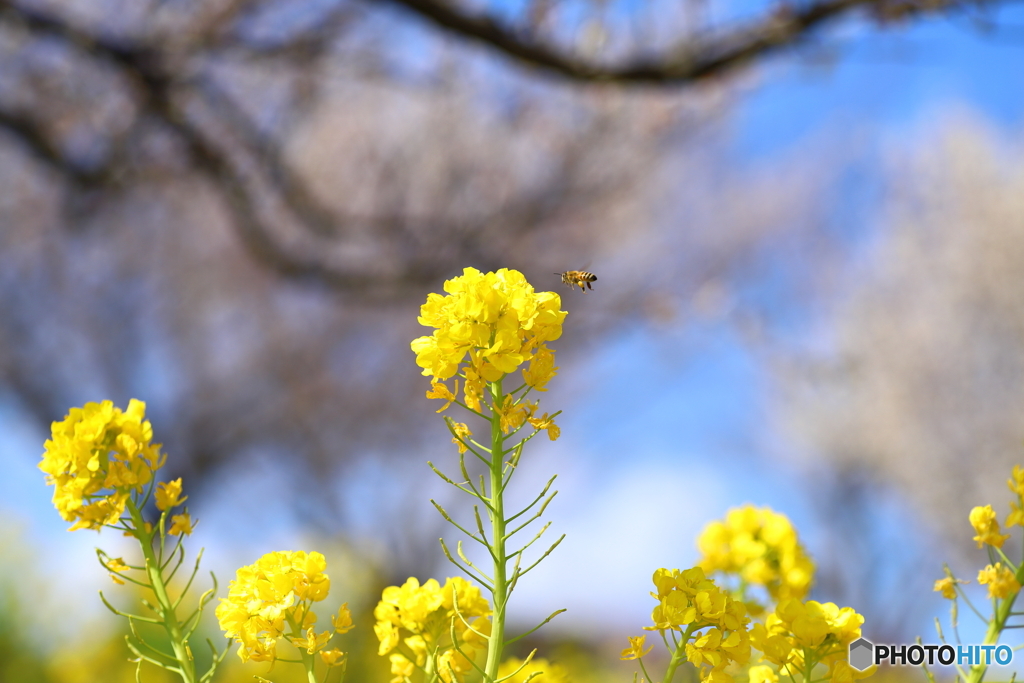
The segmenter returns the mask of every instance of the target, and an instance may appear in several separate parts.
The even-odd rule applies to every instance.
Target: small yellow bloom
[[[961,582],[950,576],[948,576],[935,581],[933,590],[936,592],[940,592],[944,598],[952,600],[956,598],[956,584]]]
[[[189,496],[182,496],[182,479],[179,478],[169,483],[162,482],[158,483],[155,496],[157,508],[162,512],[181,505]]]
[[[757,665],[749,667],[748,676],[749,683],[778,683],[779,679],[777,674],[769,665]]]
[[[507,434],[519,428],[530,417],[536,409],[537,405],[528,401],[522,401],[517,403],[511,395],[505,396],[503,404],[494,410],[500,417],[500,426],[504,434]]]
[[[1000,563],[989,565],[979,571],[978,578],[979,584],[988,585],[988,597],[995,599],[1003,599],[1019,592],[1021,586],[1011,570]]]
[[[558,368],[554,366],[554,353],[545,347],[541,347],[530,359],[529,368],[522,371],[525,383],[538,391],[547,391],[546,385],[557,373]]]
[[[642,635],[638,637],[628,637],[630,645],[621,652],[620,659],[624,661],[637,659],[641,658],[651,651],[653,646],[644,651],[645,640],[646,636]]]
[[[125,582],[119,577],[118,573],[126,571],[130,569],[130,567],[124,563],[122,558],[106,558],[105,563],[106,568],[109,570],[112,581],[119,585],[125,585]]]
[[[444,683],[451,683],[454,681],[462,681],[467,673],[471,671],[473,667],[472,662],[463,654],[454,649],[449,649],[441,653],[437,658],[437,672]]]
[[[446,401],[445,405],[436,411],[438,413],[445,411],[452,403],[457,400],[458,384],[458,380],[455,381],[455,393],[452,393],[443,382],[432,382],[432,389],[426,392],[426,398],[431,399],[442,399]]]
[[[415,671],[415,665],[407,659],[404,655],[397,653],[392,653],[389,658],[391,667],[390,669],[393,676],[390,683],[402,683],[412,677]]]
[[[168,532],[169,535],[191,535],[194,527],[194,524],[189,514],[186,512],[179,515],[172,516],[172,524]]]
[[[293,637],[289,639],[297,648],[306,650],[307,654],[313,654],[321,650],[331,638],[333,634],[328,630],[316,635],[314,628],[311,626],[307,629],[304,637]]]
[[[452,441],[457,447],[461,455],[468,450],[467,442],[472,433],[468,426],[464,423],[451,422],[450,424],[454,435]]]
[[[734,683],[734,678],[723,670],[719,668],[720,669],[701,669],[701,679],[702,683]]]
[[[1010,502],[1011,511],[1007,517],[1005,525],[1008,527],[1013,526],[1024,526],[1024,511],[1019,503],[1012,501]]]
[[[1012,492],[1020,496],[1024,496],[1024,469],[1019,465],[1014,465],[1011,478],[1007,482],[1008,486]]]
[[[528,420],[535,430],[547,430],[549,438],[552,442],[560,436],[560,429],[554,422],[554,417],[549,417],[548,413],[544,413],[541,417],[529,417]]]
[[[999,549],[1010,536],[1002,534],[994,511],[990,505],[974,507],[970,512],[969,519],[977,534],[973,539],[977,542],[979,549],[986,543]]]
[[[345,653],[337,649],[333,649],[329,650],[321,650],[319,653],[321,658],[327,666],[332,667],[341,666],[345,664]]]
[[[339,609],[338,615],[331,618],[333,626],[334,626],[337,633],[343,634],[351,630],[355,627],[351,617],[351,615],[346,602]]]

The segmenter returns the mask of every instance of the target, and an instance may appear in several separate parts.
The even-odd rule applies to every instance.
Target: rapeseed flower
[[[987,544],[1000,549],[1003,544],[1010,536],[1002,533],[994,510],[990,505],[974,507],[971,511],[969,517],[970,522],[976,532],[974,539],[980,548]]]
[[[702,681],[714,683],[725,683],[732,678],[723,671],[732,663],[745,664],[750,656],[750,641],[748,633],[749,618],[744,603],[734,599],[708,578],[699,566],[682,571],[675,569],[657,569],[652,578],[656,591],[650,594],[659,602],[652,611],[653,624],[643,630],[674,631],[683,635],[678,645],[681,649],[674,659],[685,654],[685,659],[697,667]],[[621,659],[639,658],[644,639],[630,638],[631,647],[622,652]]]
[[[629,646],[621,652],[620,659],[624,661],[637,659],[641,658],[651,651],[652,646],[644,650],[646,636],[642,635],[637,637],[628,636]]]
[[[401,586],[386,587],[374,612],[376,622],[374,629],[380,644],[377,653],[389,656],[393,681],[402,681],[417,667],[431,666],[446,683],[463,678],[473,667],[469,659],[478,650],[487,646],[486,638],[490,632],[490,621],[485,618],[491,614],[490,604],[482,595],[479,588],[460,576],[448,578],[443,586],[432,578],[422,584],[412,576]],[[453,626],[458,639],[454,644],[451,638]]]
[[[947,576],[943,578],[936,580],[933,588],[934,592],[940,592],[944,598],[952,600],[956,598],[956,585],[961,582],[951,576]]]
[[[485,382],[494,382],[528,363],[522,377],[529,386],[541,390],[556,373],[554,354],[545,344],[560,337],[566,312],[560,310],[560,297],[552,292],[536,292],[519,271],[503,269],[485,274],[474,268],[465,268],[463,274],[445,282],[444,289],[447,295],[429,294],[418,319],[421,325],[435,328],[433,335],[416,338],[411,345],[423,375],[434,377],[434,393],[448,401],[449,397],[437,388],[438,380],[446,380],[458,374],[463,363],[465,403],[478,412]]]
[[[1011,478],[1007,482],[1009,489],[1018,496],[1024,497],[1024,469],[1019,465],[1014,465],[1011,474]]]
[[[698,540],[698,546],[702,554],[699,564],[708,574],[715,571],[738,575],[745,584],[763,586],[774,601],[791,598],[802,599],[809,592],[815,568],[813,562],[800,542],[795,529],[787,517],[768,508],[758,508],[749,505],[727,511],[725,520],[712,522],[705,527]],[[759,607],[753,603],[747,603],[753,610]]]
[[[72,408],[64,420],[51,424],[52,437],[44,443],[45,452],[38,468],[47,474],[47,485],[54,485],[53,503],[64,520],[73,523],[69,530],[97,529],[116,523],[124,513],[127,501],[133,491],[140,494],[166,460],[160,453],[160,445],[152,443],[153,432],[150,422],[144,419],[145,403],[132,399],[124,412],[110,401],[90,402],[79,408]]]
[[[182,496],[182,479],[179,478],[171,482],[159,482],[155,493],[156,505],[160,511],[165,511],[181,505],[189,496]]]
[[[750,637],[752,645],[763,653],[763,659],[789,674],[794,675],[820,663],[827,667],[827,676],[849,673],[845,667],[849,644],[860,637],[864,618],[849,607],[840,608],[833,603],[804,602],[796,599],[787,599],[779,603],[774,612],[767,615],[763,623],[755,623],[751,630]]]
[[[326,562],[323,555],[317,552],[291,551],[279,551],[266,554],[254,564],[240,568],[235,579],[230,582],[227,598],[222,598],[215,612],[220,626],[227,636],[240,642],[239,656],[243,662],[248,660],[273,662],[277,658],[276,649],[278,640],[286,635],[291,643],[310,654],[320,651],[333,634],[327,631],[317,634],[314,629],[317,615],[310,608],[312,603],[322,600],[328,595],[330,580],[325,572]]]
[[[182,514],[172,516],[172,525],[168,531],[168,535],[191,535],[195,524],[187,512]]]
[[[1012,570],[1000,563],[989,565],[979,571],[978,578],[979,584],[988,585],[988,597],[994,599],[1003,599],[1020,592],[1021,586]]]

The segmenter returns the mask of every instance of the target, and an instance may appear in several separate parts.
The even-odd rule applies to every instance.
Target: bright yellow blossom
[[[1019,503],[1011,501],[1010,505],[1011,511],[1007,517],[1005,524],[1007,527],[1014,526],[1024,526],[1024,510]]]
[[[531,417],[527,418],[530,424],[537,430],[547,430],[549,439],[552,441],[556,440],[560,435],[560,428],[554,422],[554,416],[549,417],[548,413],[544,413],[541,417]]]
[[[373,612],[377,622],[375,628],[380,644],[380,655],[386,654],[396,647],[401,637],[400,629],[415,635],[431,634],[435,636],[448,634],[453,620],[458,618],[457,626],[464,627],[463,620],[490,615],[490,605],[480,592],[479,588],[461,577],[448,578],[443,588],[436,580],[431,579],[422,584],[415,577],[411,577],[401,586],[385,587],[380,601]]]
[[[189,514],[186,512],[182,514],[172,516],[172,525],[168,531],[168,535],[191,535],[194,527],[194,524]]]
[[[426,661],[429,641],[438,676],[446,683],[460,680],[474,667],[469,659],[477,649],[485,648],[490,630],[490,605],[477,586],[460,577],[448,578],[442,587],[434,578],[421,584],[415,577],[411,577],[401,586],[391,586],[384,589],[381,599],[373,612],[377,622],[373,628],[380,642],[378,654],[390,656],[393,681],[400,682],[410,675],[416,666],[423,667]],[[453,627],[458,639],[458,652],[451,641]],[[408,661],[407,652],[413,652],[416,662]]]
[[[978,578],[979,584],[988,585],[988,598],[1003,599],[1020,592],[1021,586],[1012,571],[1001,563],[997,563],[993,565],[989,565],[979,571]]]
[[[530,360],[528,369],[523,370],[523,375],[525,383],[538,391],[547,391],[545,386],[550,379],[555,376],[558,368],[554,366],[554,353],[546,347],[540,347]]]
[[[935,581],[933,589],[936,592],[940,592],[944,598],[952,600],[956,597],[956,584],[961,582],[950,576],[948,576]]]
[[[426,392],[426,398],[431,399],[442,399],[446,401],[445,405],[436,411],[438,413],[445,411],[452,403],[457,400],[458,384],[458,379],[455,382],[455,393],[449,390],[443,382],[433,382],[431,390]]]
[[[339,609],[338,615],[331,617],[332,625],[334,626],[337,633],[343,634],[353,629],[355,626],[352,620],[351,615],[346,603],[343,603]]]
[[[130,567],[124,563],[123,558],[106,558],[105,562],[105,566],[110,572],[110,577],[116,584],[123,585],[126,583],[121,579],[118,573],[126,571],[130,569]]]
[[[182,496],[182,479],[179,478],[175,480],[167,483],[163,482],[158,483],[155,496],[157,508],[161,511],[165,511],[181,505],[189,496]]]
[[[337,649],[333,649],[329,650],[321,650],[319,654],[322,660],[327,666],[332,667],[341,666],[345,664],[345,653]]]
[[[216,610],[216,615],[221,628],[229,638],[237,640],[240,644],[239,655],[242,661],[275,661],[277,640],[285,636],[287,628],[292,641],[312,654],[322,648],[331,635],[328,631],[317,636],[312,629],[317,617],[310,607],[310,603],[324,599],[329,591],[330,581],[325,572],[326,562],[322,554],[316,552],[292,551],[280,551],[266,554],[254,564],[240,568],[235,579],[230,582],[227,598],[222,598]]]
[[[642,635],[637,637],[628,637],[630,645],[621,652],[620,659],[624,661],[638,659],[643,657],[653,649],[653,645],[646,650],[644,648],[646,635]]]
[[[437,670],[440,677],[445,683],[451,683],[454,681],[462,681],[466,674],[473,670],[473,665],[469,658],[462,653],[454,649],[446,649],[437,656]]]
[[[45,452],[39,467],[47,476],[47,485],[54,485],[53,503],[63,519],[73,523],[69,530],[85,528],[97,530],[120,519],[131,491],[141,492],[164,462],[159,450],[159,444],[152,444],[152,428],[150,422],[144,419],[145,404],[132,398],[126,411],[116,408],[111,401],[85,404],[82,408],[72,408],[63,421],[51,423],[52,437],[45,442]]]
[[[436,329],[432,335],[417,338],[410,344],[424,375],[443,380],[456,376],[462,363],[467,363],[465,392],[467,405],[473,408],[480,398],[482,383],[497,381],[526,362],[531,363],[523,375],[529,385],[541,389],[556,373],[553,354],[544,344],[561,337],[561,324],[567,312],[560,310],[560,297],[552,292],[536,292],[519,271],[505,269],[485,274],[474,268],[465,268],[462,275],[444,282],[446,297],[432,292],[421,308],[419,324]]]
[[[1019,465],[1014,465],[1012,472],[1011,477],[1007,482],[1009,489],[1018,496],[1024,496],[1024,469]]]
[[[528,401],[521,401],[517,402],[512,395],[506,395],[503,404],[494,410],[500,417],[500,425],[503,433],[507,434],[519,428],[533,413],[536,409],[537,405]]]
[[[311,625],[302,637],[293,636],[288,640],[299,649],[304,650],[309,654],[313,654],[321,650],[331,638],[333,634],[329,631],[325,631],[317,634]]]
[[[750,633],[751,644],[763,653],[763,660],[792,675],[806,667],[809,659],[812,664],[819,663],[827,667],[827,676],[838,675],[835,668],[846,660],[848,645],[860,637],[863,617],[848,607],[840,608],[833,603],[804,602],[794,599],[780,601],[773,613],[766,615],[764,623],[755,623]]]
[[[979,549],[986,543],[1000,549],[1003,544],[1010,536],[1006,534],[1002,534],[995,512],[990,505],[974,507],[970,512],[969,519],[977,534],[973,539],[977,542]]]
[[[697,667],[702,681],[708,682],[729,683],[733,679],[723,670],[732,663],[744,664],[749,660],[751,643],[748,631],[749,619],[744,605],[719,588],[712,579],[708,578],[699,566],[682,571],[675,569],[658,569],[652,577],[657,592],[650,593],[658,602],[652,612],[653,626],[643,628],[649,630],[686,632],[690,636],[685,645],[685,654],[688,661]],[[644,639],[630,638],[631,647],[622,652],[622,659],[633,659],[632,653],[640,653]]]
[[[779,679],[777,674],[769,665],[756,665],[750,667],[748,671],[748,679],[749,683],[778,683]]]
[[[451,422],[450,425],[454,435],[452,441],[458,448],[460,454],[465,453],[468,449],[467,441],[472,434],[472,432],[466,423]]]
[[[699,565],[708,573],[716,571],[735,574],[748,584],[764,586],[773,599],[803,598],[810,589],[814,571],[814,564],[799,541],[796,531],[787,517],[768,508],[758,508],[749,505],[729,510],[724,520],[708,524],[697,541],[702,555]]]

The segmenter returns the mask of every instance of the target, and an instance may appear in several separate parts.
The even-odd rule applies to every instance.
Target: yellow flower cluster
[[[1018,581],[1014,572],[1008,567],[999,562],[994,565],[988,565],[983,569],[979,571],[978,578],[979,584],[988,586],[988,597],[994,599],[1003,599],[1016,594],[1020,591],[1021,585]]]
[[[760,508],[748,505],[729,510],[724,521],[715,521],[706,526],[697,542],[702,555],[698,564],[708,573],[718,571],[738,574],[746,584],[764,586],[774,601],[790,598],[802,599],[806,596],[812,583],[815,567],[799,540],[795,529],[787,517],[766,507]]]
[[[522,375],[527,385],[542,392],[555,373],[554,354],[544,343],[561,337],[563,319],[567,313],[560,310],[560,297],[552,292],[537,292],[517,270],[503,269],[485,274],[474,268],[465,268],[463,275],[444,282],[446,296],[430,293],[418,319],[421,325],[436,328],[432,336],[422,336],[412,341],[411,345],[423,375],[434,377],[433,397],[454,400],[454,394],[440,392],[437,385],[459,373],[462,362],[465,404],[480,412],[485,383],[497,381],[527,363]]]
[[[693,638],[686,643],[685,649],[687,660],[696,666],[700,672],[701,680],[713,683],[729,683],[733,680],[724,670],[731,662],[746,663],[750,655],[750,642],[747,627],[749,620],[744,603],[734,599],[708,578],[699,566],[684,571],[664,569],[657,570],[652,578],[658,592],[651,594],[658,602],[651,615],[654,625],[643,629],[663,631],[685,631],[685,635]],[[623,653],[622,659],[631,659],[642,656],[643,640],[630,638],[630,646]]]
[[[334,633],[330,631],[315,633],[316,614],[310,609],[313,602],[321,601],[328,595],[330,584],[324,556],[317,552],[279,551],[266,554],[254,564],[239,568],[236,579],[231,581],[227,598],[222,598],[215,612],[221,628],[227,636],[240,642],[239,655],[242,661],[273,662],[277,656],[277,641],[286,635],[289,642],[310,654],[318,653],[327,665],[340,665],[343,660],[341,651],[323,649]],[[347,605],[343,605],[332,621],[338,634],[353,628]]]
[[[445,683],[462,679],[473,667],[471,659],[478,650],[485,649],[490,631],[490,606],[477,587],[461,577],[448,578],[443,587],[433,578],[422,584],[412,576],[401,586],[390,586],[383,591],[382,598],[374,610],[376,621],[374,629],[380,643],[378,652],[381,656],[390,654],[392,680],[396,683],[412,675],[416,668],[434,670]],[[456,643],[450,638],[454,627]]]
[[[72,408],[63,421],[52,423],[52,438],[45,442],[45,451],[39,467],[47,476],[47,484],[55,486],[53,502],[63,519],[74,523],[69,530],[85,528],[97,530],[120,519],[131,491],[141,492],[164,462],[159,451],[160,445],[151,443],[153,434],[150,422],[144,419],[145,403],[132,399],[124,412],[110,401],[88,403],[81,408]]]
[[[1021,590],[1021,584],[1018,578],[1018,567],[998,563],[990,564],[978,572],[978,579],[979,584],[988,586],[988,597],[992,599],[1003,599],[1013,597]],[[1011,538],[1009,534],[1004,534],[998,520],[998,516],[991,505],[973,507],[969,514],[969,521],[975,532],[974,538],[979,548],[987,545],[1000,550],[1007,539]],[[1008,487],[1015,497],[1010,503],[1011,510],[1006,520],[1006,527],[1017,526],[1024,526],[1024,469],[1019,465],[1015,465],[1007,482]],[[955,579],[947,570],[947,576],[934,582],[934,591],[942,593],[943,597],[952,600],[956,598],[956,584],[968,582]]]
[[[1011,511],[1006,520],[1006,526],[1024,526],[1024,468],[1016,464],[1012,470],[1011,478],[1006,481],[1011,492],[1015,494],[1016,500],[1010,502]]]
[[[523,660],[513,657],[503,662],[498,671],[498,679],[505,683],[559,683],[570,683],[569,675],[565,668],[558,664],[552,663],[544,659],[534,659],[524,664]]]
[[[790,676],[801,677],[809,664],[824,664],[827,668],[826,676],[835,683],[862,675],[847,666],[848,645],[860,637],[864,618],[849,607],[839,608],[833,603],[803,602],[796,599],[788,599],[780,602],[773,613],[768,614],[764,623],[755,623],[751,629],[750,638],[753,646],[763,653],[763,659],[771,663]],[[760,680],[771,679],[769,675],[759,669],[756,677]],[[751,671],[751,681],[755,677]]]
[[[1002,534],[996,513],[990,505],[973,507],[969,515],[969,520],[976,533],[974,539],[977,543],[977,547],[980,548],[987,544],[1000,549],[1004,542],[1010,538],[1009,534]]]

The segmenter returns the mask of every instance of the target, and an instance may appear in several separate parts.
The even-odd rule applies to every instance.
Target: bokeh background
[[[453,450],[409,347],[421,301],[464,267],[521,269],[538,289],[562,288],[556,272],[583,268],[599,275],[593,293],[561,291],[568,316],[557,350],[561,372],[544,397],[544,410],[564,410],[558,442],[534,441],[518,484],[527,490],[558,472],[560,493],[547,515],[567,541],[524,583],[511,617],[523,629],[560,607],[569,609],[530,641],[582,680],[627,680],[617,652],[649,621],[649,577],[656,567],[690,567],[701,527],[743,502],[770,506],[791,516],[820,568],[812,598],[854,607],[866,617],[865,635],[876,642],[935,641],[932,620],[947,608],[930,590],[945,561],[970,578],[982,564],[965,517],[973,505],[991,503],[1005,515],[1009,468],[1024,458],[1024,10],[1013,3],[930,0],[479,0],[0,0],[0,543],[0,681],[132,681],[118,619],[103,610],[95,590],[114,588],[93,558],[97,544],[115,556],[130,549],[113,534],[66,533],[36,465],[51,421],[89,400],[141,398],[200,524],[192,542],[225,586],[237,567],[275,549],[318,549],[329,555],[334,597],[362,615],[353,649],[375,650],[368,614],[383,587],[408,578],[453,575],[436,542],[448,529],[428,501],[460,506],[424,464],[453,458]],[[349,680],[385,680],[369,663]],[[250,680],[256,666],[225,672],[225,680]],[[965,640],[981,633],[964,619]]]

